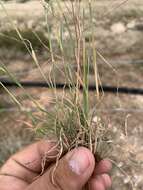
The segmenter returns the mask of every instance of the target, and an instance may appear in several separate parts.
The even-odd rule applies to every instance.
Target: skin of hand
[[[26,148],[22,151],[14,155],[4,164],[0,170],[0,189],[3,190],[80,190],[84,189],[85,184],[89,183],[88,184],[90,190],[105,190],[111,186],[111,179],[107,173],[108,173],[111,168],[111,163],[107,160],[103,160],[96,165],[94,157],[89,150],[83,147],[78,148],[73,150],[60,159],[57,165],[53,164],[57,155],[57,151],[54,147],[54,143],[43,140],[35,143]],[[47,159],[44,172],[41,176],[40,174],[42,167],[42,161],[45,154]]]

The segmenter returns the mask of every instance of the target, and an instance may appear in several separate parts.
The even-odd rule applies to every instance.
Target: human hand
[[[33,144],[26,148],[22,151],[12,156],[5,164],[0,170],[0,189],[3,190],[82,190],[87,182],[89,185],[89,190],[104,190],[111,186],[111,179],[107,173],[111,168],[111,164],[108,160],[103,160],[96,165],[95,160],[92,154],[88,149],[81,147],[73,150],[65,155],[58,163],[57,168],[53,162],[55,157],[56,159],[57,152],[54,148],[54,144],[43,140],[34,144]],[[45,154],[49,158],[46,163],[44,175],[39,176],[42,169],[42,161]],[[54,184],[52,179],[52,178],[54,179]]]

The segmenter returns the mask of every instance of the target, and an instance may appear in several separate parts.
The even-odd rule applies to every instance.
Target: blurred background
[[[94,17],[96,46],[98,51],[97,57],[98,69],[102,84],[107,86],[143,89],[143,1],[139,0],[97,0],[93,3]],[[48,23],[54,51],[58,52],[57,45],[54,46],[54,41],[56,41],[56,22],[58,18],[58,11],[55,13],[56,19],[49,13],[47,15],[47,20],[45,20],[45,15],[42,3],[39,1],[18,0],[16,1],[4,1],[5,10],[0,5],[0,66],[5,65],[12,74],[20,81],[44,81],[36,65],[34,65],[31,57],[22,43],[19,42],[17,34],[14,28],[13,24],[19,29],[23,38],[29,40],[32,45],[44,74],[48,74],[51,70],[50,58],[46,47],[49,47],[49,38],[47,30],[47,21]],[[143,95],[124,94],[116,93],[104,93],[101,102],[96,106],[97,114],[102,117],[106,124],[113,128],[113,136],[116,140],[116,150],[113,150],[113,157],[116,159],[118,167],[127,171],[129,177],[121,172],[119,168],[113,171],[113,190],[124,189],[131,189],[130,178],[132,179],[136,190],[143,190],[143,172],[142,168],[143,156]],[[9,95],[0,86],[0,165],[12,154],[21,148],[27,145],[35,140],[31,121],[28,114],[23,111],[19,111]],[[46,88],[26,88],[26,92],[20,89],[9,87],[10,92],[14,94],[17,99],[28,109],[35,110],[33,103],[26,96],[27,92],[35,98],[38,103],[43,105],[50,109],[52,106],[51,100],[52,94],[51,90]],[[66,41],[67,34],[65,30],[64,36],[66,52],[68,58],[70,55],[70,49],[68,41]],[[56,81],[61,84],[64,80],[58,69],[54,71],[56,74]],[[91,37],[89,24],[87,21],[87,28],[85,37],[87,45]],[[96,98],[93,91],[90,95],[91,106],[95,107]],[[91,66],[90,73],[90,83],[94,80],[93,68]],[[4,73],[0,70],[0,81],[8,78]],[[62,90],[58,90],[58,96],[61,96]],[[61,2],[64,12],[64,2]],[[58,59],[58,63],[62,68],[62,65]],[[123,149],[121,153],[120,146]],[[83,0],[83,4],[86,2]]]

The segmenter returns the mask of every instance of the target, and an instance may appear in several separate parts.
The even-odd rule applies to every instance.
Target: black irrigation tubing
[[[99,90],[102,91],[109,93],[115,93],[126,94],[139,95],[143,95],[143,89],[139,88],[120,87],[111,86],[103,85],[104,86],[99,86]],[[23,87],[30,88],[51,88],[51,86],[45,82],[41,81],[23,81],[19,82]],[[0,79],[0,81],[4,86],[9,87],[19,87],[18,84],[13,81],[12,81],[5,79]],[[64,89],[62,88],[67,89],[72,88],[72,85],[68,84],[56,83],[55,86],[57,89]],[[96,90],[96,86],[94,85],[89,85],[89,91],[94,91]],[[83,88],[84,87],[80,86],[80,90],[83,90]]]

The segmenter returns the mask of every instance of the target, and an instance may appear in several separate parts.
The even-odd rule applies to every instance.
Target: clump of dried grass
[[[78,104],[79,105],[76,105],[71,102],[66,103],[63,104],[61,103],[56,104],[55,108],[49,113],[46,114],[48,119],[45,123],[36,128],[36,131],[39,137],[45,137],[51,139],[56,139],[60,147],[61,150],[62,148],[63,153],[67,152],[76,147],[83,146],[89,148],[94,155],[96,155],[96,160],[98,161],[108,156],[108,155],[111,150],[111,146],[112,142],[108,138],[108,132],[110,129],[101,122],[100,118],[92,117],[94,116],[90,115],[87,120],[84,113],[82,105]]]
[[[57,32],[57,43],[59,46],[61,57],[61,61],[64,66],[65,83],[68,83],[70,92],[68,97],[66,97],[66,93],[63,88],[63,95],[60,101],[57,97],[57,93],[56,89],[54,90],[55,100],[55,107],[51,111],[46,113],[48,118],[46,123],[41,127],[36,128],[37,135],[45,136],[49,138],[56,138],[58,143],[60,144],[60,147],[64,153],[74,148],[80,146],[88,147],[95,156],[98,161],[103,155],[102,153],[108,152],[108,144],[112,142],[106,137],[108,129],[100,120],[94,120],[94,115],[90,109],[89,100],[89,94],[88,90],[89,82],[89,67],[93,65],[95,76],[95,80],[96,90],[95,95],[99,101],[100,98],[99,89],[98,87],[100,82],[97,65],[96,58],[96,52],[95,39],[93,19],[94,19],[92,7],[92,1],[88,1],[86,4],[88,7],[88,15],[85,14],[85,8],[79,0],[73,1],[67,4],[67,2],[64,3],[64,7],[61,6],[60,1],[57,0],[53,3],[52,1],[48,3],[44,1],[43,3],[45,11],[47,26],[48,31],[49,30],[47,16],[50,11],[56,19],[56,13],[54,7],[55,6],[57,12],[60,11],[60,16],[57,23],[57,31],[59,31],[59,35]],[[90,24],[91,32],[90,47],[87,48],[85,40],[85,32],[86,28],[85,23],[87,21],[87,17]],[[52,45],[52,38],[50,41],[50,47],[51,57],[51,64],[53,64],[53,68],[57,66],[56,63],[56,59]],[[69,47],[72,60],[67,60],[65,45],[65,43],[71,43],[67,46]],[[74,73],[71,72],[70,64],[68,65],[65,63],[68,62],[73,61],[75,65],[76,69]],[[54,82],[54,76],[50,76],[52,87],[57,86]],[[69,33],[67,39],[64,39],[64,35],[63,32]],[[69,27],[69,22],[72,22],[72,28]],[[67,20],[68,17],[71,20]],[[50,33],[49,38],[50,40]]]

